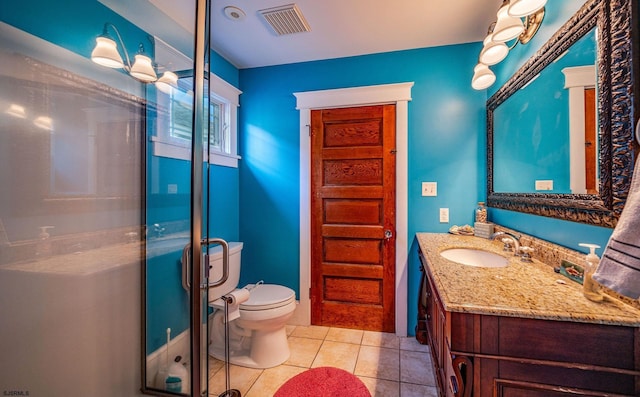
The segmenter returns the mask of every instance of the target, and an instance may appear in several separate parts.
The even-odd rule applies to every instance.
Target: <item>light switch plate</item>
[[[553,180],[536,180],[535,183],[535,190],[553,190]]]
[[[437,182],[422,182],[422,196],[437,196]]]
[[[449,208],[440,208],[439,211],[439,215],[440,223],[448,223],[449,221]]]

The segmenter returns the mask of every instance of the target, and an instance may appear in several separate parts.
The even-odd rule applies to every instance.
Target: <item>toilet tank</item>
[[[209,288],[209,301],[213,301],[218,299],[224,295],[236,289],[239,282],[241,261],[241,253],[243,246],[243,242],[229,242],[229,272],[228,279],[220,286]],[[209,249],[209,261],[211,268],[209,278],[210,283],[221,279],[223,274],[223,251],[222,246],[218,245]]]

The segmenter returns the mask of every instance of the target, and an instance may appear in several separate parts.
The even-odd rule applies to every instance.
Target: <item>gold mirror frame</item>
[[[487,102],[487,204],[491,207],[613,228],[624,206],[629,189],[637,146],[633,138],[637,112],[634,105],[637,87],[635,83],[638,65],[636,48],[638,42],[633,24],[637,23],[634,0],[589,0],[543,45],[541,49],[518,70]],[[598,121],[600,140],[600,189],[598,195],[578,194],[509,193],[495,193],[493,185],[493,113],[496,108],[522,87],[594,27],[597,27]]]

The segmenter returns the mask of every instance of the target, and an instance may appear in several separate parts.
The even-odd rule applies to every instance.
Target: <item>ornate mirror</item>
[[[632,0],[589,0],[501,88],[487,102],[487,203],[492,207],[614,228],[625,202],[633,169],[635,144],[633,138],[635,111],[634,59],[636,40],[632,38]]]

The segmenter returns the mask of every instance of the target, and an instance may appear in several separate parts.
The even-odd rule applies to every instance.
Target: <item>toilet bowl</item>
[[[296,309],[295,293],[292,289],[279,285],[258,283],[244,286],[250,292],[249,299],[239,305],[239,317],[229,322],[229,363],[247,367],[263,369],[280,365],[288,359],[290,354],[285,326]],[[221,297],[237,289],[239,280],[242,243],[229,243],[230,250],[229,267],[229,276],[226,282],[219,286],[209,288],[209,305],[214,309],[209,318],[209,355],[221,360],[225,360],[225,327],[224,314],[225,302]],[[209,250],[210,264],[210,280],[218,280],[222,274],[222,250],[219,246]]]
[[[286,332],[286,323],[293,314],[296,307],[294,291],[284,286],[268,284],[262,284],[257,286],[249,285],[244,288],[250,289],[250,299],[239,306],[240,317],[229,323],[230,341],[229,361],[233,364],[247,367],[264,369],[280,365],[288,359],[290,354]],[[211,318],[209,354],[218,359],[224,360],[224,302],[221,298],[209,304],[215,308]]]

